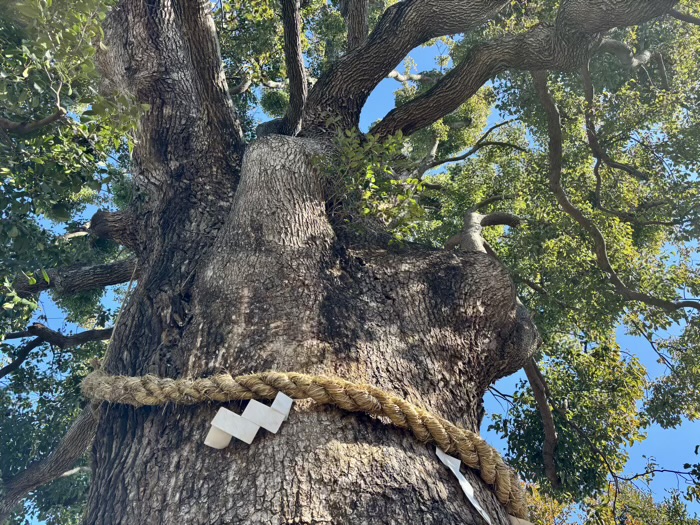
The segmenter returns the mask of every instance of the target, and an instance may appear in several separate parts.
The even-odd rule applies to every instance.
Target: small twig
[[[426,170],[448,163],[457,162],[464,160],[477,152],[482,148],[491,146],[498,147],[509,147],[524,152],[528,151],[526,149],[514,144],[498,141],[487,141],[486,139],[495,131],[500,128],[517,120],[518,119],[511,119],[491,126],[477,141],[474,146],[461,155],[441,160],[434,161],[427,166]]]

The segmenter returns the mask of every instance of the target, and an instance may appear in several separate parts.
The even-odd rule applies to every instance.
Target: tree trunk
[[[458,253],[410,247],[398,250],[356,242],[333,227],[328,218],[317,157],[328,154],[322,141],[271,135],[248,146],[243,157],[239,131],[220,71],[201,57],[202,47],[218,59],[207,1],[145,3],[135,0],[119,4],[107,25],[110,54],[102,59],[108,80],[152,106],[142,123],[133,178],[147,196],[132,212],[138,225],[138,286],[125,306],[104,366],[108,373],[196,378],[225,370],[235,375],[272,370],[331,375],[389,390],[465,428],[478,431],[483,412],[482,398],[490,383],[521,368],[536,346],[535,328],[517,302],[512,282],[499,261],[484,253]],[[93,476],[86,521],[90,524],[183,524],[380,523],[483,524],[449,471],[437,459],[434,449],[380,420],[299,401],[277,435],[261,431],[251,445],[235,441],[223,451],[202,444],[218,405],[135,408],[117,405],[103,407],[93,451]],[[494,525],[510,523],[494,494],[473,471],[465,472]],[[242,402],[227,407],[240,414]]]
[[[126,319],[107,365],[109,373],[141,374],[152,373],[174,377],[197,377],[225,370],[237,374],[272,370],[331,375],[386,388],[466,428],[478,431],[482,413],[482,396],[491,382],[520,368],[533,349],[533,329],[517,311],[513,285],[501,264],[483,253],[454,253],[409,249],[398,252],[349,245],[337,237],[326,216],[321,183],[312,157],[320,148],[308,140],[273,135],[251,145],[245,155],[236,199],[217,239],[197,264],[188,296],[171,297],[186,314],[177,345],[168,337],[158,345],[138,344],[141,339]],[[261,432],[251,446],[237,441],[221,452],[202,444],[217,406],[140,408],[113,406],[104,410],[94,449],[94,474],[88,524],[137,523],[482,523],[432,449],[378,420],[299,402],[277,436]],[[467,473],[495,523],[507,523],[504,511],[477,476]],[[143,316],[136,303],[148,301],[148,293],[138,293],[126,312]],[[174,261],[180,246],[163,256]],[[240,413],[240,402],[230,408]]]

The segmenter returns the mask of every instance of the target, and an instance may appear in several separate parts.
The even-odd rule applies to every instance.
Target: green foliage
[[[658,341],[657,349],[661,360],[670,364],[673,372],[653,382],[650,386],[646,409],[651,418],[665,428],[678,427],[682,422],[683,416],[693,421],[700,418],[700,359],[700,346],[698,326],[694,324],[687,327],[681,336]]]
[[[113,191],[128,186],[128,159],[135,119],[148,108],[137,106],[126,97],[98,95],[98,77],[94,55],[103,47],[101,26],[110,4],[99,0],[24,0],[0,4],[0,95],[3,99],[0,116],[15,122],[39,121],[62,109],[63,116],[29,134],[0,131],[0,247],[0,277],[3,281],[0,334],[24,330],[31,320],[46,321],[41,302],[17,294],[12,284],[19,275],[34,275],[28,280],[48,279],[47,269],[78,264],[104,263],[126,255],[114,244],[85,237],[63,240],[62,232],[78,230],[97,207],[111,207]],[[0,423],[3,444],[0,459],[0,474],[5,481],[34,461],[49,454],[80,410],[79,380],[86,375],[88,361],[103,354],[104,344],[94,343],[64,352],[45,343],[34,350],[20,369],[2,380]],[[80,473],[35,491],[25,505],[29,514],[50,524],[79,523],[88,483],[87,475]],[[101,305],[102,291],[67,297],[52,297],[63,309],[66,321],[90,328],[108,325],[115,314]],[[19,346],[16,341],[0,343],[3,367],[17,357]],[[25,512],[18,512],[12,523],[27,523]],[[133,199],[133,195],[122,199],[121,205]]]
[[[546,348],[552,355],[545,362],[543,372],[552,397],[558,405],[554,415],[559,438],[556,454],[557,471],[562,481],[561,493],[571,495],[578,499],[596,495],[607,486],[608,473],[621,471],[629,457],[623,448],[645,438],[641,432],[644,422],[637,408],[638,401],[643,397],[645,383],[644,370],[636,359],[623,359],[618,348],[599,346],[589,349],[577,342],[563,337]],[[530,387],[522,381],[514,394],[512,407],[506,415],[494,415],[492,428],[505,437],[510,451],[509,459],[525,479],[545,484],[544,468],[541,461],[544,437],[541,419]]]
[[[336,136],[335,143],[336,156],[324,167],[331,186],[329,198],[336,223],[371,231],[376,220],[382,231],[389,231],[398,242],[413,238],[415,223],[423,217],[424,212],[417,199],[424,188],[420,180],[411,176],[412,164],[402,157],[403,137],[399,135],[382,142],[372,135],[361,136],[357,130],[348,130]]]
[[[276,118],[280,118],[284,116],[289,105],[289,95],[287,92],[279,90],[266,90],[263,94],[260,100],[260,106],[269,116]]]
[[[529,499],[530,517],[534,525],[573,525],[577,524],[596,525],[700,525],[700,519],[690,516],[677,491],[673,492],[661,502],[655,501],[651,493],[630,482],[625,482],[616,486],[611,484],[609,493],[597,499],[589,499],[576,506],[565,501],[560,501],[545,494],[535,486],[531,487],[531,495]]]

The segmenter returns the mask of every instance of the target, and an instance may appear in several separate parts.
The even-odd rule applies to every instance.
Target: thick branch
[[[509,0],[424,0],[407,0],[397,3],[388,8],[364,44],[356,48],[340,59],[316,84],[310,93],[304,128],[311,131],[315,128],[323,128],[328,114],[341,116],[348,127],[355,127],[359,121],[360,112],[372,90],[401,62],[412,49],[435,37],[466,32],[486,22],[509,4]]]
[[[517,227],[522,223],[522,219],[515,215],[505,212],[494,212],[487,215],[483,215],[472,210],[465,213],[463,229],[461,233],[449,239],[445,245],[445,249],[451,250],[457,247],[462,251],[489,252],[489,248],[482,236],[482,231],[484,227],[489,227],[502,225],[506,225],[512,227]]]
[[[25,296],[49,289],[53,289],[62,294],[75,294],[85,291],[128,282],[134,276],[139,277],[135,272],[137,265],[136,259],[127,259],[111,263],[99,265],[47,270],[48,282],[43,278],[43,272],[39,271],[35,272],[33,276],[36,284],[30,284],[27,278],[22,275],[14,284],[15,289],[19,295]]]
[[[605,239],[597,226],[572,204],[561,184],[561,180],[563,157],[563,139],[559,112],[555,102],[547,86],[547,75],[543,72],[537,72],[532,74],[536,89],[547,116],[549,139],[549,155],[550,167],[549,186],[561,208],[585,230],[590,234],[594,242],[594,251],[599,268],[605,272],[618,293],[627,301],[638,301],[670,311],[674,311],[683,308],[693,308],[700,311],[700,302],[691,300],[674,302],[654,297],[627,287],[613,269],[608,257]]]
[[[237,95],[246,93],[250,89],[253,84],[252,80],[248,76],[244,76],[239,83],[235,85],[230,88],[230,95]]]
[[[127,212],[109,212],[101,210],[93,215],[86,229],[88,233],[99,238],[112,240],[118,244],[134,250],[138,249],[138,238],[137,227],[134,216]]]
[[[347,41],[348,39],[347,51],[349,52],[363,44],[367,37],[369,29],[369,0],[344,0],[340,2],[341,13],[346,20],[347,30]]]
[[[523,219],[516,215],[505,212],[494,212],[487,215],[483,216],[480,223],[482,227],[499,226],[507,226],[515,228],[521,225]]]
[[[170,198],[191,203],[207,202],[207,216],[227,212],[237,180],[240,157],[244,146],[243,135],[227,86],[212,14],[211,2],[196,0],[174,0],[170,2],[144,2],[136,0],[121,0],[111,10],[104,24],[106,47],[96,56],[103,78],[102,91],[131,94],[139,104],[146,104],[150,107],[141,117],[134,157],[133,179],[139,190],[152,197],[148,202],[162,201],[164,193]],[[184,225],[170,224],[169,228],[185,231]]]
[[[534,360],[533,358],[523,367],[532,389],[541,419],[543,424],[544,434],[543,458],[546,476],[555,490],[561,487],[561,479],[557,473],[557,469],[555,456],[558,443],[558,436],[551,409],[548,397],[546,383]]]
[[[91,407],[87,407],[81,413],[52,453],[45,458],[33,463],[24,471],[7,481],[4,485],[4,496],[0,501],[0,523],[4,523],[16,505],[20,503],[29,492],[62,476],[79,460],[93,441],[97,425],[97,420],[93,414]]]
[[[700,25],[700,18],[689,14],[683,13],[672,8],[669,13],[672,17],[682,21],[697,25]]]
[[[390,112],[371,132],[384,136],[394,134],[401,130],[404,134],[410,134],[427,126],[454,111],[463,103],[470,98],[489,80],[498,74],[510,69],[532,71],[553,69],[570,70],[581,66],[588,58],[594,43],[599,39],[601,34],[613,28],[636,25],[667,13],[677,0],[600,2],[592,3],[586,0],[573,0],[563,3],[553,27],[539,26],[524,34],[510,35],[475,46],[467,57],[424,94]]]
[[[19,135],[24,135],[29,134],[47,126],[61,119],[66,115],[66,110],[60,106],[53,114],[39,120],[18,122],[0,117],[0,129]]]
[[[286,68],[289,80],[290,104],[281,126],[281,134],[296,135],[300,129],[307,97],[308,88],[302,50],[301,40],[302,24],[299,0],[282,0],[282,14],[284,30],[284,44]]]

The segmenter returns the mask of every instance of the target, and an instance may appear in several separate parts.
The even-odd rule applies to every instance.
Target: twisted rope
[[[396,427],[410,430],[420,442],[435,444],[448,454],[456,455],[468,467],[478,471],[481,477],[494,491],[500,503],[514,516],[524,518],[527,514],[524,488],[516,473],[506,465],[498,452],[475,433],[461,428],[401,398],[369,385],[355,384],[341,379],[295,373],[268,372],[234,377],[229,374],[191,380],[162,378],[150,375],[140,377],[110,376],[99,370],[89,375],[82,383],[83,394],[90,400],[132,405],[136,407],[163,405],[169,403],[189,405],[205,402],[226,402],[234,400],[273,399],[279,391],[294,399],[311,399],[317,403],[333,405],[350,412],[360,412],[387,418]]]

